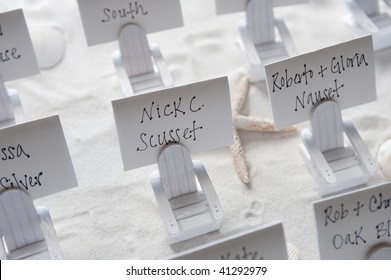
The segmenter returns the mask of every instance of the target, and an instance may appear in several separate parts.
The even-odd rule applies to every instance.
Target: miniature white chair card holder
[[[204,167],[199,161],[192,161],[190,154],[212,150],[229,145],[233,143],[231,101],[227,76],[199,82],[132,96],[112,101],[113,110],[116,124],[123,165],[125,171],[157,163],[159,170],[151,174],[150,179],[167,232],[167,240],[171,244],[197,236],[218,229],[223,219],[223,212],[215,191]]]
[[[379,0],[346,0],[346,3],[352,16],[350,20],[352,21],[351,23],[356,30],[357,35],[361,35],[370,33],[373,36],[374,48],[375,51],[390,47],[391,45],[391,19],[389,15],[391,1],[387,0],[384,0],[385,4],[384,7],[387,13],[382,13],[379,4]]]
[[[249,72],[248,74],[251,82],[255,82],[265,80],[265,76],[264,65],[296,54],[296,48],[287,27],[282,19],[275,19],[273,11],[273,6],[280,6],[304,3],[308,2],[308,0],[277,1],[273,0],[216,0],[216,10],[217,14],[221,14],[241,11],[246,10],[246,20],[240,21],[239,26],[239,30],[241,39],[239,44],[244,55],[245,62]]]
[[[54,227],[48,210],[43,207],[39,207],[35,208],[31,199],[27,192],[20,189],[11,189],[0,192],[0,235],[1,239],[0,246],[0,259],[4,260],[27,259],[61,259],[61,253]]]
[[[246,21],[239,22],[239,30],[241,38],[240,45],[242,49],[247,67],[249,70],[249,78],[251,82],[265,80],[265,76],[264,65],[266,64],[283,58],[292,56],[296,54],[296,48],[289,32],[283,20],[274,18],[272,0],[249,0],[246,10]],[[278,34],[275,33],[275,28],[277,28]]]
[[[127,97],[136,93],[141,93],[152,90],[172,86],[173,84],[172,78],[168,70],[168,68],[158,47],[154,45],[149,45],[145,31],[139,26],[135,24],[126,24],[121,30],[118,38],[120,50],[114,52],[112,56],[113,61],[122,90]]]
[[[341,110],[375,101],[376,97],[375,63],[371,34],[362,37],[283,60],[265,66],[268,90],[276,129],[282,129],[289,126],[310,120],[312,129],[307,128],[303,130],[301,152],[318,186],[318,192],[322,196],[367,183],[370,177],[377,172],[377,166],[368,149],[352,123],[347,120],[342,120]],[[337,71],[336,65],[343,67],[343,71]],[[340,57],[340,61],[336,64],[336,57]]]
[[[165,147],[159,156],[158,163],[159,170],[151,173],[151,182],[167,231],[167,240],[169,244],[175,243],[206,233],[219,229],[220,225],[223,220],[223,211],[211,181],[202,163],[199,161],[192,160],[188,151],[185,147],[179,144],[173,144]]]
[[[19,124],[0,129],[0,141],[3,158],[0,162],[1,177],[0,186],[0,247],[1,259],[60,259],[61,255],[55,231],[48,210],[42,207],[35,208],[32,200],[77,186],[77,181],[59,117],[49,117]]]
[[[322,196],[352,187],[367,183],[370,177],[376,174],[377,168],[375,161],[351,121],[347,120],[342,120],[340,108],[336,102],[332,100],[327,100],[315,105],[312,110],[310,119],[311,125],[311,129],[307,128],[302,131],[303,144],[301,144],[301,150],[306,163],[319,187],[318,191]],[[348,144],[344,140],[344,132],[352,146],[345,145]]]
[[[125,96],[148,92],[172,86],[172,79],[159,48],[148,43],[147,34],[183,26],[183,21],[180,3],[180,0],[167,0],[163,1],[147,0],[130,1],[124,0],[78,0],[78,4],[88,45],[90,46],[113,41],[119,41],[119,50],[114,52],[112,56],[113,63],[120,83],[121,88]]]

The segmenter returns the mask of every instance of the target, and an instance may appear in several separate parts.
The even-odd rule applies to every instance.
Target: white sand
[[[149,175],[157,166],[151,166],[123,173],[117,136],[110,101],[123,96],[111,60],[111,53],[118,47],[116,42],[88,48],[84,36],[76,0],[15,0],[0,2],[0,10],[23,7],[30,30],[47,26],[59,28],[63,31],[67,43],[65,57],[59,65],[36,76],[7,83],[8,87],[17,89],[20,93],[27,120],[31,120],[53,114],[60,115],[80,186],[74,189],[37,200],[35,205],[44,205],[50,210],[65,259],[158,259],[189,248],[260,225],[279,220],[283,222],[287,241],[298,246],[302,259],[318,259],[318,255],[311,203],[319,198],[314,187],[314,182],[299,152],[300,134],[265,134],[241,131],[240,134],[250,168],[251,186],[247,187],[241,183],[235,172],[229,147],[192,156],[204,163],[212,180],[225,212],[225,218],[220,231],[198,237],[171,247],[166,243],[164,228],[149,180]],[[244,13],[215,17],[213,0],[182,0],[185,23],[185,27],[149,35],[149,40],[159,45],[176,85],[187,83],[228,74],[232,89],[246,72],[237,42],[238,38],[237,22],[244,17]],[[341,18],[348,13],[342,0],[311,0],[310,4],[275,9],[275,13],[285,18],[300,53],[341,42],[354,37]],[[391,69],[391,49],[376,53],[376,65],[378,101],[342,112],[344,116],[352,119],[375,157],[382,142],[391,136],[389,110],[391,103],[389,92]],[[271,118],[271,113],[265,82],[251,86],[249,103],[245,105],[243,113]],[[369,182],[370,186],[383,180],[380,173]],[[309,125],[305,123],[299,126],[299,130]]]

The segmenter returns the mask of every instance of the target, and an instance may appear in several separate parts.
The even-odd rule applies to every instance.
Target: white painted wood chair
[[[19,96],[16,91],[11,89],[7,89],[3,81],[0,76],[0,127],[8,126],[17,123],[22,122],[24,118],[24,114],[22,109],[21,102]]]
[[[379,4],[379,0],[346,0],[347,5],[352,15],[352,23],[356,31],[357,35],[372,34],[374,45],[374,49],[375,51],[390,47],[391,45],[391,19],[388,13],[390,12],[391,0],[384,0],[385,3],[384,8],[386,13],[382,13]]]
[[[3,190],[0,194],[0,235],[1,239],[0,250],[0,259],[7,259],[11,260],[20,259],[61,259],[61,253],[54,227],[48,210],[43,207],[35,207],[28,193],[19,189],[11,189]]]
[[[119,50],[114,52],[112,58],[120,83],[120,84],[125,96],[129,96],[162,88],[172,86],[173,82],[167,66],[159,49],[157,46],[149,45],[145,31],[139,26],[135,24],[127,24],[121,29],[118,40],[119,42]]]
[[[376,174],[377,170],[377,166],[368,149],[358,133],[352,122],[348,120],[342,120],[341,111],[337,103],[332,100],[327,100],[315,105],[312,111],[310,120],[312,129],[307,128],[302,131],[303,144],[301,146],[301,150],[304,158],[314,178],[318,185],[318,189],[321,196],[336,192],[359,185],[367,183],[370,177]],[[344,134],[346,135],[349,141],[345,141]]]
[[[240,44],[245,58],[246,65],[249,70],[249,78],[251,82],[265,80],[265,74],[264,65],[285,58],[295,55],[297,53],[296,48],[288,29],[282,19],[275,19],[274,17],[272,0],[249,0],[246,9],[246,20],[239,22],[239,30],[241,38]]]
[[[192,160],[188,151],[185,147],[179,144],[173,144],[164,148],[159,157],[158,162],[159,170],[151,173],[151,182],[165,226],[167,230],[167,240],[169,244],[176,243],[206,233],[219,229],[220,225],[223,220],[223,211],[211,181],[202,163],[198,161]]]

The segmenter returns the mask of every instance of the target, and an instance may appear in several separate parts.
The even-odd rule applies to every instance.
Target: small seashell
[[[291,260],[299,260],[299,256],[300,257],[298,246],[297,248],[294,244],[288,243],[287,244],[288,259]]]
[[[377,159],[382,172],[384,177],[389,180],[391,179],[391,139],[389,139],[383,143],[380,147],[378,153]]]
[[[31,30],[30,34],[32,42],[36,55],[39,67],[39,68],[44,70],[51,68],[55,66],[62,60],[65,50],[65,43],[63,35],[60,31],[53,28],[41,28],[43,29]]]

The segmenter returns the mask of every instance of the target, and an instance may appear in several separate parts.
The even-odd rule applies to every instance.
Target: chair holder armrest
[[[161,52],[158,46],[151,43],[150,48],[150,49],[156,65],[160,74],[162,82],[165,87],[170,87],[173,85],[173,81],[172,77],[169,72],[168,66],[165,62]]]
[[[356,151],[362,163],[364,164],[371,176],[376,174],[378,169],[375,161],[369,151],[366,145],[360,136],[353,124],[350,120],[345,120],[344,119],[343,124],[344,131],[347,136],[353,147]]]
[[[127,72],[122,63],[120,51],[118,50],[112,53],[112,60],[119,80],[121,88],[125,96],[130,96],[134,95],[134,92],[129,79]]]
[[[193,164],[195,172],[195,173],[203,191],[207,200],[209,204],[214,217],[216,221],[221,222],[223,219],[223,213],[221,205],[212,183],[203,164],[199,161],[195,160],[193,160]]]
[[[47,208],[43,207],[36,207],[37,213],[40,220],[42,230],[44,234],[48,248],[51,260],[58,260],[62,259],[61,251],[60,248],[58,240],[52,220],[49,212]]]
[[[293,40],[291,35],[285,23],[282,19],[275,19],[275,25],[281,37],[282,42],[283,42],[285,50],[289,58],[290,57],[296,55],[297,53],[296,47]]]
[[[158,171],[155,171],[151,174],[150,179],[154,192],[158,203],[159,209],[163,218],[164,222],[169,233],[174,234],[174,235],[179,233],[180,232],[179,227],[178,225],[170,204],[165,193],[162,185],[160,176]]]
[[[306,147],[309,154],[315,166],[318,170],[322,176],[329,184],[333,184],[337,181],[335,176],[329,165],[325,159],[322,153],[318,147],[313,139],[312,134],[308,128],[307,128],[302,131],[302,137],[305,148]]]

